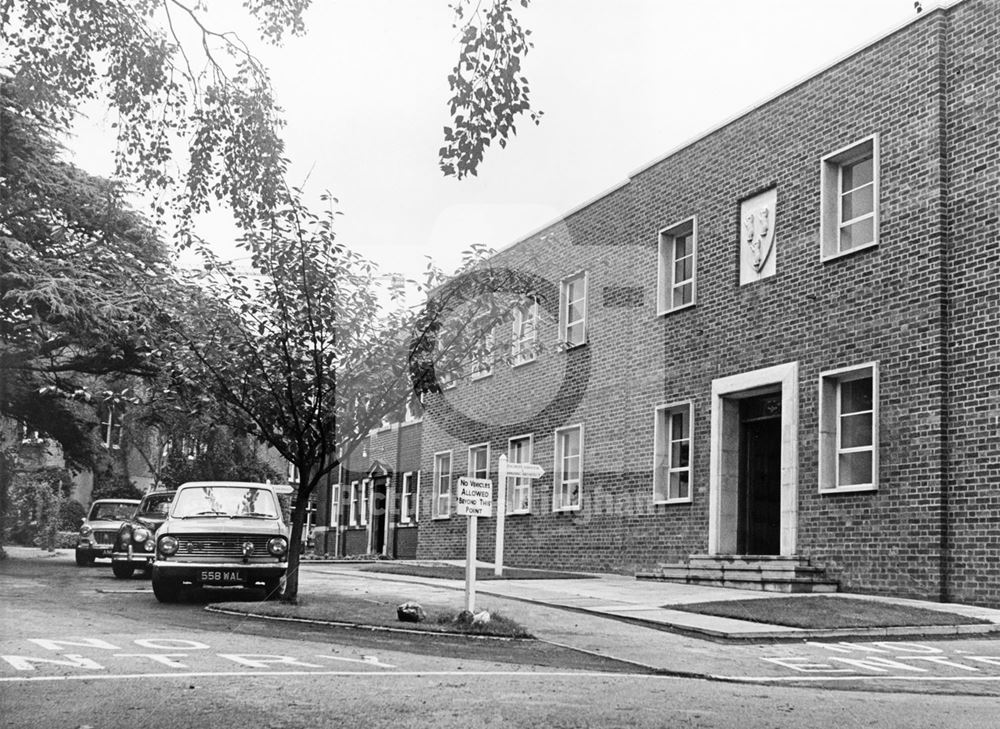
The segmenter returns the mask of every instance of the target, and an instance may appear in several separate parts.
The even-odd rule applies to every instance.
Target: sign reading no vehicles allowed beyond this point
[[[493,483],[491,479],[480,479],[460,477],[457,484],[456,514],[461,515],[480,517],[492,517],[492,507]]]

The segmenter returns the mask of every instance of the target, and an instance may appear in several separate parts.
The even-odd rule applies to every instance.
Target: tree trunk
[[[300,554],[302,549],[302,536],[309,498],[309,493],[303,493],[301,491],[297,494],[295,506],[292,513],[292,525],[289,543],[288,565],[286,574],[285,587],[280,601],[293,604],[297,602],[298,587],[299,581]]]

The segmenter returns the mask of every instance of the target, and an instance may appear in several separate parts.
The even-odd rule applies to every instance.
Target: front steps
[[[663,580],[671,582],[704,586],[722,587],[787,593],[829,593],[838,591],[839,583],[826,577],[824,566],[810,564],[809,558],[763,555],[692,555],[686,562],[673,564],[661,564],[651,570],[636,573],[636,579]]]

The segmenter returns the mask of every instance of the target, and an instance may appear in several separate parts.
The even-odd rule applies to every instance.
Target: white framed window
[[[867,364],[825,372],[820,374],[820,388],[819,487],[821,492],[877,490],[878,484],[878,363]]]
[[[423,416],[423,394],[417,395],[412,393],[406,400],[404,412],[404,422],[411,422],[421,420]]]
[[[471,446],[468,451],[468,463],[467,474],[470,478],[485,479],[489,478],[490,447],[488,443]]]
[[[506,509],[509,514],[529,513],[531,501],[531,479],[527,477],[509,477],[507,485],[507,500]],[[533,438],[530,434],[509,439],[508,446],[508,463],[532,463],[532,454]]]
[[[369,503],[371,487],[372,483],[370,479],[366,479],[361,482],[360,489],[360,525],[367,525],[369,520]]]
[[[360,494],[361,485],[357,480],[350,483],[350,495],[348,521],[348,526],[357,526],[361,524],[361,492]]]
[[[555,449],[554,462],[553,511],[580,510],[582,502],[582,462],[584,433],[582,424],[555,429]]]
[[[432,519],[450,518],[450,503],[452,476],[452,451],[435,453],[434,461]]]
[[[696,218],[692,217],[660,231],[658,246],[658,284],[657,297],[658,305],[657,314],[664,314],[694,305],[696,298],[697,231]]]
[[[516,366],[534,361],[536,354],[535,349],[537,334],[538,310],[538,303],[535,301],[528,305],[514,307],[513,314],[511,349],[511,365]]]
[[[419,472],[405,472],[402,477],[400,500],[400,523],[404,524],[417,523],[419,514]]]
[[[108,449],[119,449],[121,446],[122,434],[122,419],[121,414],[115,407],[109,407],[102,421],[102,445]]]
[[[878,137],[874,135],[824,157],[821,162],[821,253],[825,261],[860,249],[876,246],[879,241],[879,150]]]
[[[331,489],[330,503],[329,508],[329,518],[328,522],[331,527],[335,528],[340,525],[340,509],[342,489],[342,484],[334,484]]]
[[[291,485],[296,485],[300,482],[298,466],[290,462],[286,462],[286,473],[287,483]]]
[[[566,347],[573,347],[585,344],[587,340],[587,291],[588,277],[586,272],[581,272],[560,281],[560,340]]]
[[[469,366],[470,380],[474,381],[493,375],[494,354],[496,343],[496,334],[494,330],[491,330],[484,335],[484,339],[482,345],[475,345],[483,347],[480,351],[476,351]]]
[[[656,407],[654,433],[654,469],[653,500],[657,503],[690,503],[692,499],[692,439],[693,403],[687,401]]]

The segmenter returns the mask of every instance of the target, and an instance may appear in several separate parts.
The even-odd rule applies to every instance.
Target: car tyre
[[[77,549],[75,552],[75,560],[77,565],[82,567],[91,566],[94,562],[94,557],[88,553]]]
[[[268,579],[264,581],[265,599],[270,600],[275,600],[281,597],[281,583],[280,578],[275,578],[273,579]]]
[[[134,567],[126,563],[116,562],[112,564],[112,568],[114,575],[117,579],[130,579],[134,573]]]
[[[156,573],[155,569],[152,578],[152,588],[155,596],[159,602],[166,603],[172,603],[177,601],[181,585],[181,582],[175,578],[165,577]]]

